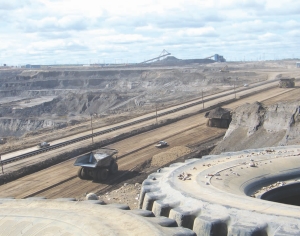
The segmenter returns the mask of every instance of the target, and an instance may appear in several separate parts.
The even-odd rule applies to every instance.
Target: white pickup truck
[[[164,141],[159,141],[155,146],[155,147],[160,148],[168,146],[168,143]]]
[[[41,148],[49,147],[50,145],[50,144],[46,142],[42,142],[38,144],[38,147]]]

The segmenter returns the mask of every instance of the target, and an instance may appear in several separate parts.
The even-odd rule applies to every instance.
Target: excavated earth
[[[251,148],[257,148],[273,146],[300,145],[300,139],[299,133],[300,129],[300,99],[295,101],[281,102],[271,105],[263,104],[258,102],[250,104],[244,104],[233,111],[232,120],[230,125],[223,139],[212,152],[212,154],[218,154],[222,152],[234,151],[238,151]]]
[[[151,66],[138,67],[126,66],[120,68],[98,67],[71,67],[67,68],[53,67],[47,67],[38,69],[8,68],[0,68],[0,138],[5,138],[8,144],[0,146],[1,151],[10,151],[16,149],[20,145],[25,144],[21,139],[26,138],[26,145],[32,146],[42,139],[49,141],[85,130],[90,128],[91,114],[94,127],[99,127],[125,120],[151,111],[158,110],[196,98],[200,97],[203,91],[204,96],[224,90],[269,79],[278,79],[283,72],[285,77],[291,77],[289,69],[294,63],[288,62],[269,63],[265,62],[251,63],[226,63],[230,72],[219,72],[226,64],[220,63],[201,64],[189,62],[190,64],[171,66],[156,63]],[[40,138],[35,139],[36,135]]]
[[[93,203],[126,203],[133,209],[137,207],[144,209],[125,213],[118,212],[113,208],[129,209],[122,205],[113,205],[96,208],[90,204],[64,203],[75,199],[44,200],[40,199],[17,200],[1,199],[2,224],[7,226],[7,233],[26,232],[40,230],[40,222],[50,232],[46,225],[55,225],[57,232],[62,230],[84,234],[88,232],[76,229],[75,224],[84,213],[90,211],[91,215],[86,220],[92,229],[99,232],[94,223],[95,217],[104,223],[99,228],[105,228],[109,234],[125,233],[120,227],[112,222],[121,214],[120,220],[130,235],[151,232],[160,235],[300,235],[300,222],[297,215],[298,209],[294,206],[283,206],[257,199],[267,189],[273,189],[286,183],[298,180],[298,159],[300,146],[286,146],[300,144],[299,127],[299,99],[294,101],[273,103],[256,103],[242,105],[234,110],[231,124],[224,137],[213,150],[212,155],[199,159],[188,159],[193,157],[189,148],[178,146],[153,156],[152,160],[143,169],[140,176],[118,186],[113,191],[98,193],[100,200]],[[258,63],[229,65],[230,73],[221,73],[222,64],[195,65],[177,68],[109,69],[90,68],[83,70],[62,70],[50,68],[39,70],[0,70],[1,90],[0,129],[2,137],[16,136],[2,146],[2,150],[15,149],[10,144],[22,145],[22,138],[30,138],[52,130],[52,139],[63,136],[54,130],[69,128],[69,132],[80,132],[88,127],[91,114],[98,121],[97,126],[103,126],[145,113],[158,107],[162,108],[198,97],[202,89],[209,93],[268,79],[279,79],[286,68],[285,76],[292,77],[288,70],[290,63]],[[58,223],[52,220],[58,216],[73,215],[74,217]],[[177,162],[179,157],[187,162],[174,164],[170,167],[159,168],[170,162]],[[99,216],[113,212],[111,220]],[[15,228],[10,227],[12,220],[20,226]],[[157,170],[140,185],[141,181],[150,173]],[[148,218],[155,215],[160,218],[148,219],[137,218],[141,216]],[[65,228],[72,220],[73,228]],[[136,224],[131,232],[128,224]],[[106,224],[113,224],[113,228],[106,228]],[[44,215],[45,211],[50,211],[52,215]],[[44,222],[38,221],[42,217]],[[17,220],[14,215],[20,216]]]
[[[91,117],[94,128],[101,127],[122,121],[153,111],[158,110],[196,98],[207,95],[260,81],[299,76],[294,68],[294,61],[287,62],[226,63],[230,72],[220,72],[225,63],[197,64],[188,64],[173,66],[163,66],[153,65],[136,68],[131,66],[114,68],[106,67],[78,67],[60,68],[22,69],[0,68],[0,144],[4,142],[0,147],[2,153],[26,147],[31,147],[42,141],[50,141],[76,134],[83,131],[91,129]]]

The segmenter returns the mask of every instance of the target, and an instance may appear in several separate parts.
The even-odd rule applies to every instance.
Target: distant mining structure
[[[172,54],[170,53],[164,49],[160,54],[158,57],[152,58],[144,61],[138,64],[139,65],[145,66],[148,65],[159,65],[163,66],[163,65],[167,66],[178,65],[184,65],[197,63],[201,64],[205,64],[217,62],[226,62],[226,60],[222,55],[216,54],[213,55],[202,59],[179,59],[174,56],[169,56]]]

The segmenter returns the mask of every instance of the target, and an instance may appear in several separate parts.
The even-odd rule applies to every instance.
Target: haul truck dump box
[[[92,179],[96,181],[101,181],[106,180],[109,174],[116,174],[118,170],[117,159],[115,155],[119,152],[115,149],[103,148],[96,150],[86,154],[78,157],[75,162],[73,166],[80,166],[80,169],[78,171],[78,177],[82,179]]]

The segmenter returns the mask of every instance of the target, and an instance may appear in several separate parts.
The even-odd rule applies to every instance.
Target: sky
[[[229,61],[241,61],[274,60],[289,58],[300,58],[300,0],[171,0],[83,0],[0,0],[0,64],[14,65],[37,64],[47,65],[60,64],[125,63],[136,63],[159,56],[164,49],[179,59],[187,59],[204,58],[217,54],[223,55]]]

